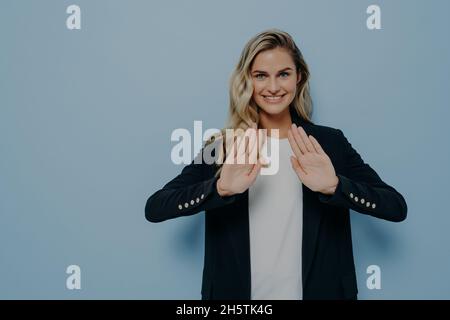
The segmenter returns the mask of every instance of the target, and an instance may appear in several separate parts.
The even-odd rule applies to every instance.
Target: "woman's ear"
[[[301,72],[297,72],[297,85],[301,80]]]

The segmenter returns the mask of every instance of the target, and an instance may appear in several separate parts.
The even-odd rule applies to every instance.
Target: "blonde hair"
[[[310,76],[309,69],[305,61],[301,52],[290,35],[283,31],[276,29],[269,29],[258,34],[249,40],[242,51],[240,58],[230,78],[229,99],[229,116],[227,126],[219,133],[210,138],[207,144],[224,137],[226,129],[241,129],[246,130],[254,123],[259,124],[259,114],[258,107],[253,100],[253,85],[251,75],[251,67],[256,56],[261,52],[277,48],[283,48],[290,54],[296,67],[296,71],[301,74],[301,80],[298,82],[294,99],[289,107],[294,109],[301,118],[308,122],[311,122],[312,108],[312,102],[310,94],[309,83]],[[223,146],[226,150],[225,141],[223,138]],[[216,177],[220,172],[220,167],[216,174]]]

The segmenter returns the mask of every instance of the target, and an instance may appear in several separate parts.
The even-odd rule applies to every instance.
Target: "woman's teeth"
[[[276,101],[281,100],[281,98],[285,95],[280,95],[282,96],[262,96],[266,99],[272,101]]]

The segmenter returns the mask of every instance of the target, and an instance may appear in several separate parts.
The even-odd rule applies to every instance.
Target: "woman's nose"
[[[268,88],[269,92],[273,93],[273,94],[279,91],[280,87],[277,81],[277,79],[273,79],[273,77],[270,81],[269,86]]]

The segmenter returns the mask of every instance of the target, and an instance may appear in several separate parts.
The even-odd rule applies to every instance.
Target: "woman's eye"
[[[289,73],[287,72],[283,72],[279,74],[281,75],[280,76],[285,78],[286,77],[290,76],[289,75]]]
[[[257,74],[255,77],[258,79],[263,79],[264,78],[264,74]]]

